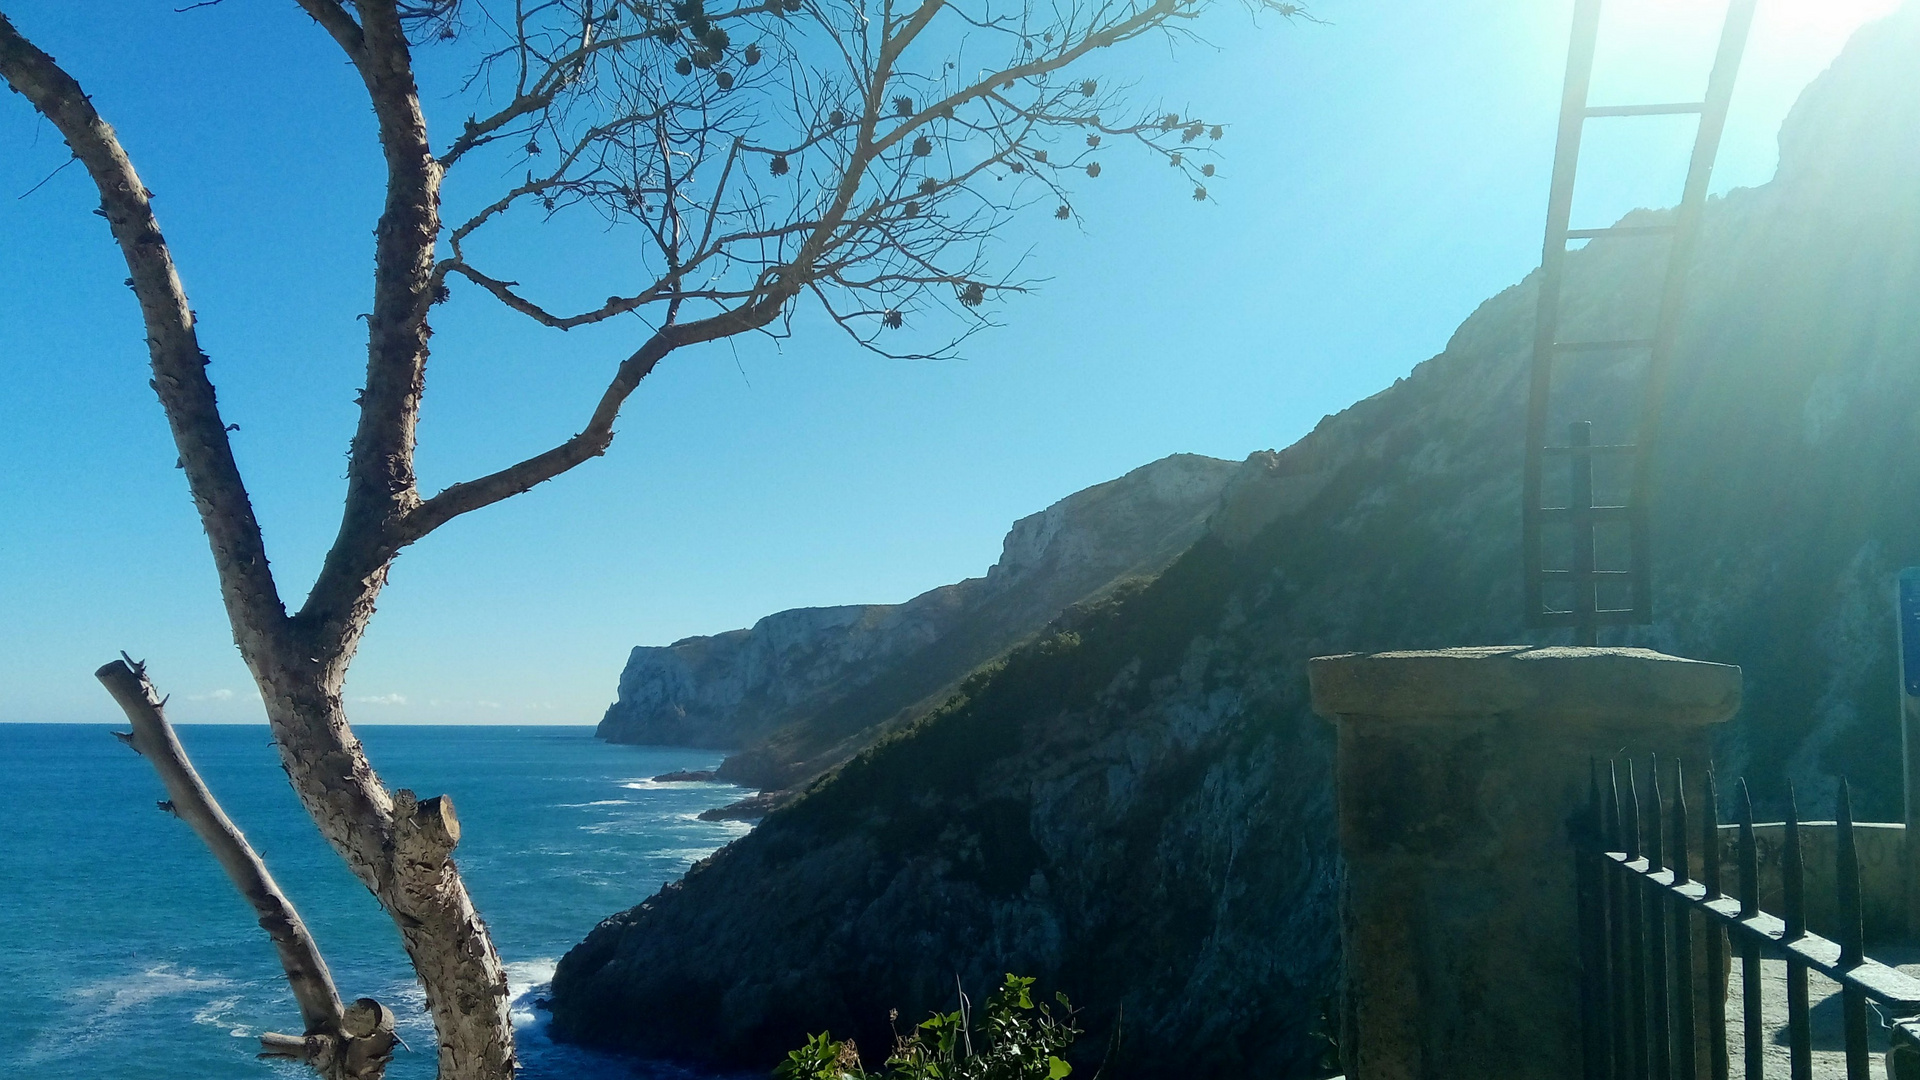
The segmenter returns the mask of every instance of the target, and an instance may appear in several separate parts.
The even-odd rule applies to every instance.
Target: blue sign
[[[1901,681],[1906,695],[1920,698],[1920,566],[1902,569],[1898,577],[1897,614],[1901,652]]]

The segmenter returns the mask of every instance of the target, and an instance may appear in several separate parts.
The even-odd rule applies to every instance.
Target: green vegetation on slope
[[[1007,971],[1029,971],[1082,1003],[1090,1043],[1103,1042],[1124,1010],[1126,1041],[1119,1077],[1312,1076],[1318,1051],[1311,1023],[1335,967],[1337,872],[1326,725],[1308,712],[1305,660],[1331,652],[1529,641],[1519,621],[1518,476],[1534,292],[1531,279],[1485,302],[1439,355],[1274,457],[1219,518],[1236,524],[1191,549],[1155,581],[1077,613],[974,679],[947,705],[818,782],[801,800],[642,905],[609,919],[563,960],[553,987],[559,1036],[706,1062],[767,1067],[812,1031],[851,1031],[862,1046],[888,1046],[887,1009],[927,1012],[950,1000],[954,981],[983,994]],[[1846,774],[1864,817],[1890,817],[1899,806],[1889,583],[1898,567],[1920,564],[1920,88],[1920,4],[1860,38],[1788,119],[1780,180],[1713,201],[1676,356],[1655,480],[1656,625],[1611,633],[1613,640],[1744,667],[1744,711],[1718,737],[1720,774],[1749,776],[1763,813],[1791,781],[1816,804]],[[1635,337],[1658,283],[1645,245],[1621,239],[1594,243],[1570,260],[1568,336]],[[1561,400],[1602,422],[1596,442],[1625,441],[1640,382],[1630,362],[1568,370]]]

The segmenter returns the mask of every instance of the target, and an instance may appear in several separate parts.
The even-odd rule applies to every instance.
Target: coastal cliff
[[[1089,599],[1127,577],[1155,574],[1201,535],[1224,490],[1243,467],[1238,463],[1178,453],[1072,495],[1015,523],[1003,542],[1002,555],[984,576],[931,590],[901,604],[794,609],[765,617],[749,629],[633,650],[619,681],[618,695],[596,732],[612,742],[699,746],[737,750],[720,768],[720,779],[756,788],[783,788],[810,778],[868,745],[883,725],[911,717],[916,706],[933,703],[970,671],[1042,628],[1069,606]]]
[[[1328,730],[1308,709],[1305,660],[1329,652],[1555,640],[1520,625],[1519,480],[1535,279],[1486,300],[1438,355],[1277,454],[1252,458],[1200,540],[1158,577],[1081,608],[965,683],[945,704],[820,779],[798,800],[637,907],[609,918],[562,960],[553,984],[553,1029],[560,1038],[710,1064],[764,1068],[814,1030],[854,1037],[870,1058],[888,1046],[888,1009],[909,1017],[952,1006],[956,980],[976,995],[1008,970],[1035,975],[1086,1008],[1084,1048],[1096,1059],[1117,1033],[1114,1077],[1314,1076],[1314,1022],[1335,970],[1337,873]],[[1896,570],[1920,562],[1920,87],[1920,5],[1862,32],[1787,118],[1777,180],[1711,201],[1672,371],[1654,481],[1655,625],[1603,631],[1602,644],[1634,644],[1744,667],[1746,700],[1715,749],[1722,776],[1748,776],[1762,811],[1778,809],[1791,780],[1805,805],[1825,805],[1844,774],[1863,818],[1889,818],[1900,808],[1890,583]],[[1657,296],[1657,253],[1635,239],[1594,242],[1570,258],[1565,339],[1641,337]],[[1595,442],[1626,441],[1641,384],[1631,362],[1564,364],[1557,398],[1596,420]]]

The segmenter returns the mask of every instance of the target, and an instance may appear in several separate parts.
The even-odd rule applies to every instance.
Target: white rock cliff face
[[[1244,465],[1184,453],[1161,459],[1107,483],[1083,490],[1013,524],[999,559],[984,576],[929,591],[902,604],[793,609],[765,617],[749,629],[633,650],[598,735],[612,741],[736,749],[753,744],[786,726],[812,720],[861,690],[888,683],[832,729],[834,743],[902,712],[1047,623],[1067,607],[1093,597],[1127,576],[1151,574],[1199,537],[1229,484]],[[755,768],[762,784],[822,748],[808,743]]]
[[[1071,995],[1086,1028],[1074,1075],[1091,1075],[1112,1035],[1125,1033],[1113,1078],[1197,1080],[1321,1077],[1313,1028],[1338,960],[1338,857],[1329,726],[1309,712],[1307,659],[1338,652],[1567,639],[1520,625],[1519,484],[1536,277],[1483,303],[1438,355],[1277,454],[1258,454],[1237,477],[1209,533],[1149,585],[1079,609],[908,730],[872,746],[659,894],[605,921],[560,962],[552,987],[556,1037],[726,1068],[765,1069],[814,1031],[854,1037],[875,1058],[893,1041],[887,1011],[910,1017],[952,1007],[956,981],[977,996],[1011,970]],[[1781,181],[1712,200],[1670,379],[1653,491],[1655,623],[1602,638],[1743,667],[1743,710],[1717,733],[1714,761],[1726,789],[1744,776],[1761,815],[1781,814],[1791,781],[1803,810],[1829,807],[1843,775],[1862,821],[1897,816],[1901,795],[1890,584],[1898,569],[1920,561],[1920,78],[1920,2],[1862,34],[1806,94],[1783,130]],[[1650,310],[1661,278],[1644,243],[1626,239],[1594,243],[1570,259],[1568,337],[1636,337],[1613,313]],[[1641,388],[1629,364],[1563,367],[1565,399],[1598,421],[1632,415]]]

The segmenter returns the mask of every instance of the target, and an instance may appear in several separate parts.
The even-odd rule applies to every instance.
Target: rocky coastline
[[[552,986],[557,1037],[713,1067],[764,1068],[809,1032],[829,1030],[884,1050],[889,1009],[920,1016],[1019,971],[1084,1005],[1090,1055],[1118,1040],[1116,1077],[1310,1077],[1324,1048],[1315,1024],[1334,982],[1339,895],[1328,730],[1307,708],[1304,661],[1326,653],[1553,640],[1521,627],[1518,482],[1535,281],[1532,277],[1484,302],[1436,357],[1278,453],[1251,458],[1198,538],[1162,573],[1078,605],[923,714],[820,777],[751,832],[636,907],[608,918],[562,960]],[[1747,777],[1760,813],[1779,812],[1791,782],[1802,800],[1824,805],[1845,775],[1862,819],[1891,819],[1899,807],[1890,580],[1920,558],[1920,132],[1920,4],[1861,33],[1786,119],[1777,179],[1712,200],[1670,381],[1655,485],[1656,623],[1602,638],[1743,667],[1746,701],[1714,747],[1720,773]],[[1630,338],[1659,285],[1646,249],[1621,239],[1596,241],[1571,259],[1565,337]],[[1629,364],[1570,370],[1561,392],[1596,417],[1632,416],[1639,383]]]

